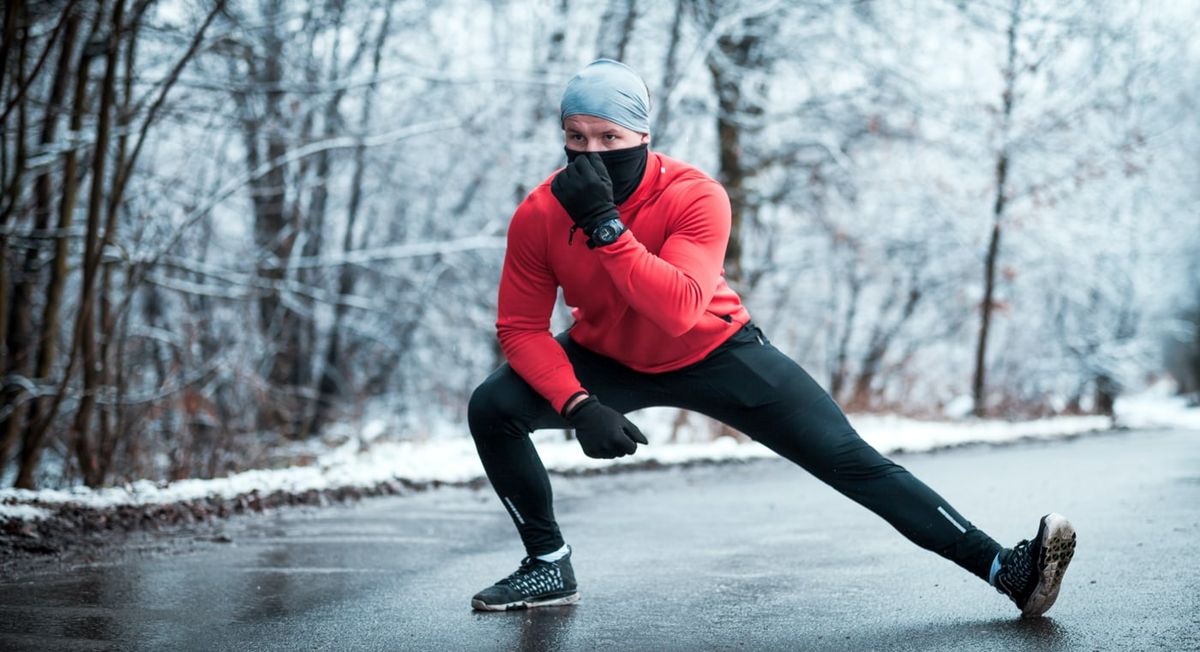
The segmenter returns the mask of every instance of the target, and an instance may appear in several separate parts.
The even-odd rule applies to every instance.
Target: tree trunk
[[[739,106],[740,92],[737,73],[726,73],[720,64],[710,62],[710,69],[718,99],[717,128],[719,155],[719,179],[729,196],[731,207],[731,229],[724,262],[727,281],[739,290],[743,274],[741,262],[741,243],[740,232],[747,205],[744,185],[747,174],[742,157],[740,126],[737,119]]]
[[[317,388],[316,410],[310,427],[313,432],[320,431],[335,404],[347,395],[351,384],[351,365],[343,358],[341,335],[346,308],[340,299],[352,293],[356,277],[355,267],[343,264],[338,271],[338,286],[336,298],[334,320],[330,330],[329,339],[322,371]],[[372,62],[372,81],[366,90],[359,118],[359,133],[367,133],[370,123],[377,79],[390,26],[393,5],[388,3],[376,40]],[[360,144],[354,151],[354,169],[350,190],[351,194],[347,214],[347,223],[341,247],[343,255],[353,250],[353,234],[361,206],[363,177],[366,166],[364,146]]]
[[[244,94],[234,94],[242,104],[244,136],[249,170],[255,171],[260,165],[260,150],[264,150],[261,162],[270,166],[266,173],[250,182],[250,189],[255,214],[254,235],[260,258],[256,273],[269,288],[259,299],[258,309],[259,328],[267,349],[263,363],[268,388],[267,403],[258,415],[258,428],[277,431],[286,438],[297,438],[303,430],[302,408],[300,391],[306,361],[301,340],[303,318],[290,307],[285,299],[287,267],[298,232],[298,225],[288,219],[286,166],[281,163],[288,151],[283,89],[284,45],[278,31],[284,9],[276,0],[266,10],[262,47],[265,56],[261,61],[249,60],[250,78],[266,89],[261,121],[255,115],[257,109]],[[261,63],[262,70],[256,69],[255,63]]]
[[[726,280],[745,295],[742,253],[742,228],[758,206],[748,198],[746,182],[755,172],[754,163],[745,150],[746,137],[759,129],[754,123],[763,113],[763,109],[742,93],[747,73],[764,71],[767,63],[762,54],[762,36],[766,28],[761,17],[752,17],[744,20],[740,29],[722,35],[717,39],[716,48],[706,57],[718,103],[717,128],[719,155],[719,180],[727,191],[731,205],[731,230],[725,258]],[[717,19],[710,6],[708,19],[715,25]],[[757,92],[752,95],[765,98],[765,93]]]
[[[1105,374],[1099,374],[1095,380],[1095,409],[1099,414],[1110,417],[1114,417],[1114,411],[1115,401],[1120,392],[1119,385],[1109,376]]]
[[[600,25],[597,46],[597,57],[612,59],[623,62],[628,44],[633,31],[637,16],[637,0],[609,0],[601,20]]]
[[[657,99],[652,92],[652,108],[657,106],[657,112],[653,126],[652,137],[652,142],[656,150],[664,151],[671,140],[667,130],[670,123],[670,112],[671,96],[678,81],[678,47],[682,30],[682,22],[685,0],[677,0],[672,22],[661,85],[657,92]]]
[[[291,220],[303,234],[303,244],[300,250],[300,257],[307,258],[318,256],[324,247],[323,239],[328,203],[328,181],[330,177],[332,154],[324,149],[312,157],[305,157],[297,162],[295,198],[291,206]],[[343,92],[337,91],[327,100],[322,117],[322,136],[327,137],[335,133],[340,121],[339,104]],[[315,30],[308,35],[304,73],[306,82],[315,86],[320,80],[320,69],[315,56],[315,39],[318,34]],[[332,26],[334,33],[330,57],[331,76],[336,76],[341,43],[341,12],[337,11],[337,18]],[[303,348],[313,352],[317,336],[316,319],[302,320],[300,337]],[[300,143],[312,142],[317,112],[307,110],[298,137]],[[298,279],[303,286],[318,287],[321,283],[321,270],[300,268],[297,272]],[[300,403],[300,417],[306,421],[296,434],[296,438],[305,438],[311,431],[309,414],[315,409],[311,401]],[[295,299],[302,306],[301,310],[311,315],[316,305],[312,297],[302,296]],[[304,18],[305,24],[311,23],[314,6],[310,4]],[[306,210],[302,210],[301,197],[307,189],[309,199]],[[311,190],[303,185],[311,181]],[[310,166],[315,170],[310,177]]]
[[[118,43],[122,32],[125,0],[116,0],[112,15],[110,30],[106,37],[105,57],[106,65],[97,112],[97,134],[88,207],[83,277],[76,333],[83,355],[82,364],[83,392],[71,431],[76,461],[84,482],[89,486],[99,486],[102,482],[95,444],[91,436],[92,420],[99,385],[104,373],[105,361],[98,356],[94,309],[96,301],[96,283],[102,246],[100,218],[104,203],[107,177],[108,145],[111,128],[111,114],[115,99],[115,78],[119,57]]]
[[[15,214],[20,195],[18,188],[24,171],[26,155],[26,138],[27,102],[19,101],[17,110],[18,122],[15,132],[16,149],[11,182],[7,177],[7,165],[0,165],[0,185],[4,190],[0,200],[0,229],[7,227],[9,219]],[[8,237],[0,230],[0,345],[6,345],[8,338],[10,291]],[[16,65],[16,76],[14,89],[19,89],[25,82],[25,63],[28,44],[28,24],[20,32]],[[0,358],[0,379],[7,377],[7,369],[11,364],[11,352],[4,351],[5,355]],[[10,9],[8,19],[13,19],[12,14],[21,14],[21,23],[27,23],[27,13],[19,5]],[[7,163],[7,143],[0,140],[0,154]],[[0,100],[7,104],[7,99],[0,93]]]
[[[19,274],[15,281],[16,285],[10,293],[8,236],[0,230],[0,395],[4,399],[0,406],[0,473],[3,472],[21,414],[16,402],[21,393],[21,385],[15,382],[6,385],[5,379],[11,376],[25,376],[27,355],[32,327],[29,317],[30,256],[36,261],[36,249],[26,255],[23,275]],[[6,166],[0,166],[0,185],[7,190],[0,199],[0,229],[6,227],[10,218],[14,215],[19,193],[14,192],[20,181],[25,164],[25,136],[28,101],[15,97],[25,82],[25,64],[29,37],[27,13],[21,3],[17,2],[7,6],[4,29],[6,42],[0,55],[0,67],[5,73],[10,45],[17,36],[17,22],[23,23],[18,44],[15,81],[12,94],[17,105],[16,152],[12,182],[7,181]],[[9,105],[7,86],[0,82],[0,106]],[[0,142],[0,156],[7,157],[7,143]],[[7,124],[0,124],[0,130],[7,132]],[[6,74],[0,81],[8,79]]]
[[[1002,99],[1001,148],[996,165],[996,192],[993,208],[993,223],[987,252],[984,263],[984,293],[981,304],[981,317],[975,359],[975,370],[973,382],[973,414],[978,417],[987,415],[986,396],[986,364],[987,342],[992,323],[995,287],[995,273],[999,255],[1003,218],[1008,197],[1006,186],[1010,161],[1007,143],[1014,101],[1015,65],[1017,35],[1019,20],[1020,0],[1013,0],[1008,31],[1008,52],[1005,73],[1005,86]]]
[[[831,376],[829,394],[840,402],[842,398],[841,394],[849,376],[848,362],[849,354],[849,344],[856,325],[857,310],[863,284],[863,280],[853,268],[849,273],[849,289],[850,293],[835,358],[834,370]]]
[[[128,133],[134,110],[133,83],[135,71],[137,40],[147,4],[139,4],[127,25],[122,26],[125,49],[124,63],[123,98],[117,110],[117,146],[114,158],[113,177],[108,200],[106,221],[101,252],[115,245],[119,211],[128,174],[132,173],[131,166],[127,165],[129,140]],[[99,357],[102,367],[101,376],[102,386],[116,389],[121,392],[117,377],[122,375],[122,358],[112,356],[112,345],[123,339],[123,334],[118,332],[112,301],[113,291],[112,276],[115,262],[103,261],[101,269],[101,283],[99,296],[101,344]],[[122,416],[119,405],[102,405],[98,411],[98,438],[96,443],[97,475],[102,483],[108,476],[117,444],[117,433],[122,432],[118,422]],[[132,291],[127,285],[126,292]]]
[[[708,55],[706,61],[717,98],[718,178],[728,194],[731,207],[731,228],[724,261],[725,277],[732,288],[744,297],[748,295],[748,289],[743,287],[744,275],[742,256],[742,228],[756,206],[748,200],[746,182],[754,173],[752,161],[745,151],[746,123],[762,113],[762,109],[743,96],[743,84],[747,83],[745,74],[765,68],[760,46],[765,27],[761,19],[752,17],[743,20],[739,28],[719,36],[714,49]],[[712,0],[693,7],[711,30],[720,21],[718,3]],[[736,439],[744,436],[721,422],[718,436],[727,435]]]
[[[40,279],[40,270],[46,241],[39,237],[33,243],[25,258],[22,278],[14,288],[9,330],[7,336],[8,346],[9,372],[28,377],[39,343],[43,348],[56,332],[44,328],[36,334],[33,325],[34,289]],[[40,144],[44,147],[54,141],[69,81],[71,56],[73,52],[79,21],[77,11],[70,5],[64,10],[67,14],[50,93],[43,116]],[[38,400],[32,396],[22,401],[24,392],[18,387],[4,393],[3,404],[14,408],[8,419],[0,419],[0,475],[4,470],[9,454],[19,437],[30,402]],[[48,169],[39,174],[34,181],[34,229],[43,232],[48,230],[53,209],[53,174]],[[38,368],[33,374],[33,382],[45,379],[46,372]]]
[[[78,166],[78,153],[74,147],[65,152],[62,177],[62,195],[59,207],[55,254],[41,322],[42,344],[38,354],[36,376],[46,379],[51,373],[56,355],[56,335],[60,329],[60,310],[68,269],[69,241],[66,233],[72,224],[79,191]],[[51,399],[39,398],[33,401],[26,427],[23,433],[18,472],[14,487],[30,489],[35,488],[34,475],[44,442],[45,434],[54,420],[76,360],[74,343],[77,339],[73,338],[67,365],[60,383],[61,390]],[[103,19],[101,10],[97,9],[76,68],[69,130],[76,133],[82,130],[84,112],[88,103],[88,80],[92,61],[97,53],[95,39]]]
[[[924,294],[917,285],[917,279],[914,275],[903,307],[897,320],[884,329],[882,316],[872,333],[869,346],[861,364],[861,369],[848,403],[859,409],[868,409],[873,402],[871,393],[873,382],[882,368],[882,364],[896,336],[911,317]],[[894,300],[889,298],[884,307],[883,313],[887,314]]]

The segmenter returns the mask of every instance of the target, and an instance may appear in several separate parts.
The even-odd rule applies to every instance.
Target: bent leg
[[[900,465],[881,455],[858,435],[834,400],[797,364],[764,339],[754,336],[706,361],[715,399],[701,410],[757,440],[884,519],[911,541],[952,561],[986,581],[993,558],[1002,547],[955,510],[950,503]]]
[[[528,555],[533,556],[549,553],[563,547],[563,540],[553,515],[552,492],[548,475],[528,435],[531,421],[539,418],[539,396],[505,363],[474,390],[468,405],[468,424],[487,477],[516,525]]]
[[[534,556],[559,550],[564,543],[553,513],[553,499],[549,476],[529,436],[532,431],[549,428],[568,428],[569,424],[525,381],[506,362],[493,371],[472,393],[468,406],[468,425],[488,478],[515,524],[528,554]],[[655,379],[577,346],[564,332],[555,337],[567,354],[582,385],[612,408],[625,412],[651,405],[658,386]]]

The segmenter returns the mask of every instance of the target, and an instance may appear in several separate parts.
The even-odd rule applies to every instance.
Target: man
[[[606,459],[632,454],[648,440],[623,413],[651,406],[673,406],[705,414],[747,434],[885,519],[911,541],[960,565],[1009,596],[1025,616],[1040,615],[1053,604],[1076,542],[1073,527],[1059,514],[1044,515],[1034,538],[1004,549],[904,468],[885,458],[860,438],[835,402],[799,365],[774,347],[723,277],[723,261],[731,226],[730,206],[723,186],[693,167],[648,149],[650,99],[645,84],[635,72],[619,62],[600,58],[569,81],[560,104],[568,164],[540,184],[519,205],[510,223],[498,297],[497,335],[507,360],[473,391],[468,408],[469,427],[489,479],[515,524],[527,553],[516,571],[471,598],[475,610],[501,610],[575,603],[579,598],[570,553],[553,516],[550,480],[528,435],[539,428],[573,428],[584,453]],[[575,321],[569,329],[552,337],[548,324],[560,286]]]

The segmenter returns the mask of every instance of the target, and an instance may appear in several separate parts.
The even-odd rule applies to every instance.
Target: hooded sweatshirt
[[[583,389],[567,356],[548,328],[560,286],[574,321],[567,334],[576,344],[643,373],[660,373],[675,370],[700,360],[751,319],[748,311],[725,281],[723,263],[731,227],[730,203],[723,186],[694,167],[651,150],[640,186],[617,210],[627,230],[611,245],[589,249],[582,230],[570,236],[573,221],[550,191],[550,183],[558,169],[532,191],[516,209],[507,231],[507,245],[498,293],[497,337],[509,365],[560,413],[568,399]]]

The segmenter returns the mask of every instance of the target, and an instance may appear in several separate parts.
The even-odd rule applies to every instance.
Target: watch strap
[[[619,218],[615,217],[601,223],[594,228],[587,241],[588,248],[591,249],[601,246],[605,246],[614,242],[627,228]],[[602,228],[607,225],[615,223],[616,233],[612,240],[605,242],[596,242],[595,237],[596,233]]]

